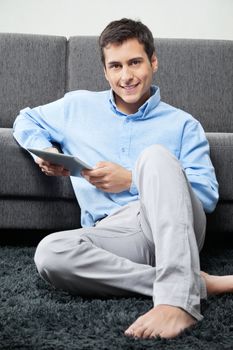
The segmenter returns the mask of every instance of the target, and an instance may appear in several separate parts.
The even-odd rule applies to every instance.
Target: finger
[[[52,163],[41,158],[37,157],[35,162],[41,167],[46,168],[47,168],[47,169],[52,171],[52,170],[56,171],[57,170],[59,171],[64,169],[64,167],[63,166],[58,164]]]
[[[49,162],[41,158],[37,157],[35,161],[39,166],[48,166],[51,164]]]
[[[99,161],[101,162],[97,162],[95,166],[95,168],[100,168],[108,166],[109,162],[103,161]]]
[[[85,169],[85,171],[83,168],[83,171],[81,173],[83,177],[87,176],[94,179],[95,178],[97,178],[105,176],[108,172],[108,168],[104,167],[106,168],[101,168],[90,170]]]
[[[108,183],[108,181],[105,176],[103,177],[89,177],[89,181],[93,184],[103,184]]]
[[[52,169],[55,170],[63,170],[64,168],[64,166],[57,164],[50,163],[47,165],[52,171]]]
[[[44,174],[45,175],[49,176],[50,175],[49,172],[50,171],[48,171],[43,168],[41,168],[41,170]]]
[[[42,171],[45,175],[50,175],[48,176],[54,175],[54,172],[48,169],[43,168],[41,169]]]
[[[95,186],[96,188],[108,193],[114,192],[113,191],[112,187],[108,184],[96,184]]]
[[[87,176],[84,176],[85,179],[94,186],[100,189],[104,189],[103,190],[108,188],[109,186],[108,182],[107,182],[104,180],[100,179],[96,179],[94,180]]]
[[[62,176],[71,176],[71,174],[69,170],[65,169],[62,171]]]
[[[45,168],[43,168],[41,169],[44,174],[50,176],[70,176],[70,171],[66,169],[58,170],[59,169],[53,170]]]
[[[64,170],[68,170],[63,168],[65,167],[58,165],[54,165],[50,163],[47,164],[44,164],[39,166],[47,171],[52,172],[62,172]]]

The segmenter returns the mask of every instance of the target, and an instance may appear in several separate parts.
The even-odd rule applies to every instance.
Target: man
[[[144,24],[128,19],[110,22],[101,35],[99,41],[105,76],[112,90],[100,92],[78,91],[66,94],[64,98],[49,104],[32,109],[28,108],[21,111],[14,124],[14,136],[23,147],[38,148],[58,152],[52,143],[59,143],[63,153],[76,155],[94,167],[93,171],[85,169],[79,177],[71,177],[72,184],[81,208],[82,229],[55,233],[44,238],[37,247],[35,262],[41,276],[56,287],[85,296],[123,296],[141,294],[153,296],[154,308],[139,318],[124,332],[128,336],[150,338],[158,336],[170,339],[203,318],[200,312],[200,299],[205,298],[206,294],[232,291],[233,276],[219,277],[200,272],[199,252],[204,243],[206,222],[205,213],[213,211],[218,199],[218,186],[209,155],[209,147],[202,127],[191,115],[160,101],[159,87],[152,86],[152,78],[158,67],[152,34]],[[68,170],[36,157],[37,163],[45,174],[51,176],[69,176]]]

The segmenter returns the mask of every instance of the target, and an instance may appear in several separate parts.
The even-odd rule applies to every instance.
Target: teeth
[[[128,90],[135,88],[137,86],[135,85],[132,85],[128,86],[124,86],[125,89],[130,89]]]

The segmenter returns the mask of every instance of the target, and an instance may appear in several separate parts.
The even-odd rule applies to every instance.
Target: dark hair
[[[110,22],[100,35],[99,40],[99,45],[101,52],[101,61],[105,66],[105,58],[103,49],[108,45],[114,43],[122,44],[125,41],[129,39],[136,38],[140,44],[143,44],[145,51],[150,61],[152,56],[155,51],[154,41],[153,36],[149,28],[140,21],[135,21],[127,18],[123,18],[123,19],[115,21]]]

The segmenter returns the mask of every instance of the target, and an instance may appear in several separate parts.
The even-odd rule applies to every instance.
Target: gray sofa
[[[63,96],[65,92],[78,89],[101,90],[109,87],[104,78],[100,60],[96,37],[72,37],[68,40],[64,37],[18,34],[0,34],[0,180],[0,226],[1,232],[16,230],[30,230],[32,236],[35,231],[54,231],[80,227],[80,209],[75,199],[69,178],[51,178],[43,175],[28,153],[21,149],[12,136],[12,125],[20,109],[28,106],[32,107],[50,102]],[[220,235],[225,232],[233,232],[233,45],[233,41],[174,39],[156,39],[156,45],[159,62],[159,70],[155,77],[155,83],[161,87],[162,100],[188,111],[202,123],[210,143],[211,156],[220,186],[220,200],[214,213],[208,216],[207,232],[213,235]]]

